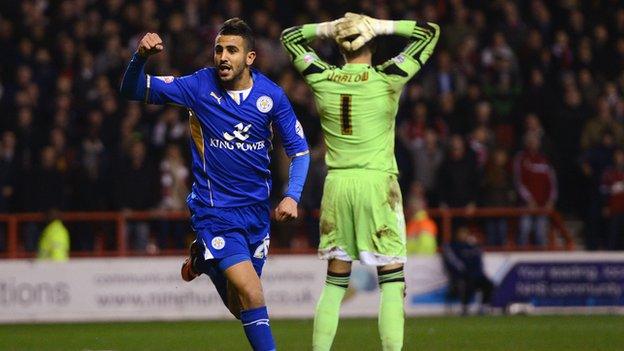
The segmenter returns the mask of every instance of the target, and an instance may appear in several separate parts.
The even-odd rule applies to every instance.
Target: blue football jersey
[[[185,77],[157,76],[147,76],[146,102],[156,104],[166,103],[180,105],[189,109],[192,157],[193,187],[188,200],[189,206],[194,206],[198,203],[213,207],[235,207],[244,206],[267,200],[271,190],[271,174],[269,169],[272,132],[274,126],[282,138],[286,154],[291,157],[299,156],[308,153],[308,147],[301,125],[297,119],[287,97],[281,88],[257,70],[252,70],[253,86],[248,96],[239,106],[220,85],[215,68],[205,68]]]

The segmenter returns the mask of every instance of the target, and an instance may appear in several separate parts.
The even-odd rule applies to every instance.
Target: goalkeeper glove
[[[344,17],[344,21],[336,23],[335,28],[336,32],[335,37],[336,41],[345,49],[349,51],[354,51],[360,48],[374,37],[378,35],[391,34],[394,32],[394,22],[389,20],[380,20],[363,15],[347,12]],[[356,38],[353,40],[348,40],[354,37]]]
[[[332,21],[318,23],[316,29],[316,36],[320,38],[334,38],[336,34],[336,30],[338,23],[344,21],[344,17],[336,20]]]

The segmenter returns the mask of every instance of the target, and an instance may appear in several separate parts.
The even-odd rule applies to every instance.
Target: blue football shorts
[[[249,260],[253,265],[259,277],[260,276],[268,253],[270,238],[270,205],[268,201],[240,207],[222,208],[202,206],[191,206],[191,222],[193,229],[196,233],[196,240],[204,249],[203,256],[206,262],[213,266],[217,266],[221,272],[238,263]]]

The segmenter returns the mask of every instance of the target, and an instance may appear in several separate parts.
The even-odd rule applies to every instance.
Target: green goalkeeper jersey
[[[397,174],[398,170],[394,154],[395,120],[402,88],[421,68],[429,58],[437,42],[439,35],[439,28],[436,24],[411,21],[395,21],[395,34],[409,38],[409,43],[401,53],[381,65],[374,67],[364,64],[347,64],[342,67],[332,66],[321,60],[308,44],[316,37],[317,25],[311,24],[295,27],[285,30],[282,36],[282,43],[291,56],[294,64],[311,88],[313,92],[327,148],[326,163],[329,170],[342,169],[368,169]]]

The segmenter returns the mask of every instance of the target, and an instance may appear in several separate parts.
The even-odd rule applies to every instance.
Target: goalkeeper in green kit
[[[327,148],[326,161],[328,168],[321,207],[319,257],[328,260],[326,283],[317,305],[313,336],[313,351],[330,350],[338,325],[340,305],[347,289],[353,260],[360,260],[363,264],[377,266],[381,297],[379,312],[379,331],[383,350],[400,350],[403,345],[404,313],[403,304],[405,285],[403,266],[406,260],[405,222],[402,206],[402,199],[397,179],[398,170],[394,154],[395,120],[402,88],[422,67],[430,57],[439,37],[439,28],[437,24],[405,20],[397,21],[380,20],[359,14],[347,13],[343,18],[333,21],[288,28],[282,34],[282,43],[291,56],[296,69],[300,72],[313,91]],[[379,35],[396,35],[407,37],[409,42],[401,53],[379,66],[372,67],[372,39]],[[343,67],[332,66],[320,59],[308,44],[316,38],[327,38],[337,42],[346,61]]]

